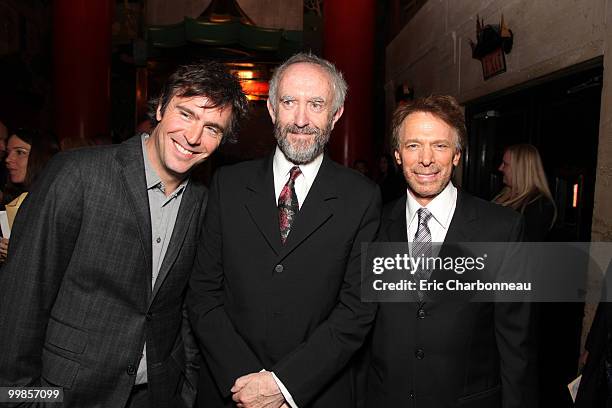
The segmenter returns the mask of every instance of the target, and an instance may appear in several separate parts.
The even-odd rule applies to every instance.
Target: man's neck
[[[144,140],[147,156],[147,160],[162,182],[164,186],[164,192],[165,196],[170,196],[179,186],[187,176],[183,177],[182,179],[177,177],[164,176],[165,172],[163,170],[155,145],[155,129],[152,134]]]

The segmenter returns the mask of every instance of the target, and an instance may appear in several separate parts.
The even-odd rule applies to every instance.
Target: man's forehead
[[[432,113],[419,111],[409,114],[403,121],[401,125],[402,133],[406,134],[413,130],[423,131],[429,133],[436,133],[442,135],[452,133],[453,128],[440,118]]]
[[[175,105],[192,105],[196,107],[204,108],[208,108],[215,107],[213,102],[205,95],[186,96],[180,95],[175,95],[170,99],[170,104]]]
[[[291,92],[293,87],[294,87],[299,83],[317,85],[324,84],[326,93],[332,92],[332,81],[329,73],[319,66],[311,63],[302,62],[290,65],[281,76],[279,83],[279,89],[286,91]]]

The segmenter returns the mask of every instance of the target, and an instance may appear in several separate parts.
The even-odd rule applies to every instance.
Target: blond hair
[[[509,207],[522,213],[526,206],[540,198],[543,197],[549,200],[553,206],[554,210],[554,214],[551,227],[556,218],[556,207],[550,191],[540,155],[536,147],[530,144],[516,144],[506,148],[505,152],[509,152],[510,156],[510,162],[512,186],[505,186],[497,196],[492,200],[500,205]]]

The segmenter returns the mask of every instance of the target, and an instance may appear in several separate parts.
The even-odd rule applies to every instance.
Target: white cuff
[[[271,372],[272,376],[280,390],[288,405],[292,408],[298,408],[297,404],[296,404],[291,395],[287,389],[280,380],[275,374],[274,372]]]

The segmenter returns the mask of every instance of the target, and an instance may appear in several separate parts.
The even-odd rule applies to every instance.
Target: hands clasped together
[[[232,397],[238,408],[290,408],[285,402],[284,397],[276,382],[273,377],[272,373],[268,371],[260,371],[262,372],[249,374],[241,377],[236,380],[231,390],[233,394]]]

